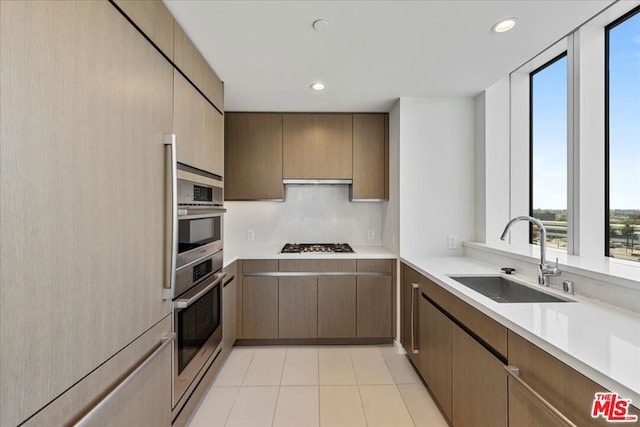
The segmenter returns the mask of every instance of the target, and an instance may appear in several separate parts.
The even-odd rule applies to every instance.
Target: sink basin
[[[487,297],[499,303],[547,303],[574,302],[574,301],[557,297],[531,288],[500,276],[450,276],[450,278]]]

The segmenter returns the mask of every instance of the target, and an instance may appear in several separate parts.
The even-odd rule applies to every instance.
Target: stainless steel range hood
[[[351,185],[354,181],[351,179],[284,179],[282,184],[288,185],[286,184],[297,185]]]

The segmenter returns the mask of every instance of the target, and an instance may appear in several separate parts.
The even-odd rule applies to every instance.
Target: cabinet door
[[[392,337],[392,323],[391,319],[392,307],[392,281],[391,276],[359,276],[357,279],[357,337]]]
[[[174,20],[172,15],[162,1],[134,0],[115,0],[115,4],[138,26],[166,56],[173,60],[174,40]]]
[[[388,176],[386,164],[388,160],[388,137],[387,124],[388,116],[384,114],[353,114],[353,174],[352,199],[387,199]]]
[[[507,426],[507,381],[503,363],[474,339],[456,325],[452,325],[452,424],[457,427],[472,426]],[[515,426],[520,424],[510,424]]]
[[[317,338],[318,302],[318,296],[317,277],[313,276],[303,276],[299,277],[279,277],[279,318],[278,329],[279,331],[278,338]]]
[[[352,114],[283,114],[283,178],[300,178],[319,179],[323,178],[336,179],[343,179],[352,178]]]
[[[419,325],[419,369],[425,381],[448,418],[452,420],[452,378],[451,374],[452,340],[451,334],[452,328],[452,322],[424,297],[420,295],[418,299]]]
[[[36,414],[25,423],[24,427],[73,425],[97,404],[97,402],[117,386],[131,372],[144,362],[148,362],[138,375],[134,377],[101,409],[95,413],[90,426],[171,426],[171,377],[172,343],[157,352],[165,337],[171,335],[171,316],[169,315],[162,320],[68,390]]]
[[[173,111],[174,119],[174,131],[177,141],[177,154],[178,162],[200,169],[205,170],[207,164],[204,158],[205,132],[205,100],[189,82],[176,70],[174,70],[174,107]]]
[[[0,368],[0,425],[17,425],[98,367],[170,312],[170,302],[162,301],[165,251],[165,149],[161,134],[171,132],[172,98],[172,67],[110,2],[0,2],[0,7],[0,60],[3,70],[0,79],[0,159],[2,204],[0,218],[1,252],[0,285],[0,347],[3,353]]]
[[[278,277],[245,277],[243,279],[243,290],[242,294],[243,300],[243,339],[278,338]]]
[[[576,425],[581,426],[586,425],[600,426],[611,425],[603,418],[591,418],[591,411],[595,393],[609,391],[512,331],[508,331],[508,338],[509,364],[520,369],[520,378],[549,403]],[[548,410],[542,408],[539,402],[531,402],[530,396],[522,396],[521,387],[511,387],[513,380],[510,379],[510,390],[509,413],[510,421],[522,423],[516,425],[535,426],[542,425],[550,416]],[[630,407],[630,414],[640,415],[638,408]]]
[[[225,200],[256,200],[271,199],[282,200],[284,196],[284,189],[282,181],[282,113],[226,113],[225,118]]]
[[[229,354],[236,340],[236,317],[237,295],[236,262],[224,269],[227,274],[223,286],[223,306],[222,311],[223,319],[222,323],[223,331],[223,350],[225,357]]]
[[[204,101],[203,105],[204,111],[204,131],[203,166],[204,170],[222,177],[224,176],[224,116],[220,113],[208,103]]]
[[[318,279],[318,338],[351,338],[356,337],[356,276],[320,276]]]
[[[419,303],[420,289],[412,287],[414,284],[419,286],[423,279],[421,275],[409,267],[403,264],[401,275],[401,342],[405,350],[415,366],[420,370],[420,358],[418,353],[413,352],[414,346],[418,352],[421,344],[419,342],[420,324],[418,316],[419,310]]]

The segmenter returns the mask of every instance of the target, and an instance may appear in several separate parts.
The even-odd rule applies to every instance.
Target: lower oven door
[[[213,354],[220,350],[222,338],[222,309],[221,302],[222,282],[226,274],[220,273],[212,276],[212,280],[206,280],[174,301],[174,327],[177,337],[174,348],[173,403],[174,408],[183,397],[190,386]]]

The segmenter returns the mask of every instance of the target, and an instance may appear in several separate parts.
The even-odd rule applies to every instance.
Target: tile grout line
[[[361,393],[360,386],[355,370],[355,366],[353,362],[353,356],[352,358],[351,348],[349,351],[349,358],[350,358],[356,381],[356,389],[357,389],[360,402],[360,406],[362,410],[362,412],[364,416],[366,425],[369,426],[369,420],[367,419],[367,415],[365,410],[364,407],[364,402],[362,401],[362,397]]]
[[[286,364],[287,357],[290,349],[288,346],[285,350],[285,355],[283,360],[281,372],[280,379],[278,386],[278,391],[277,393],[275,405],[273,411],[271,426],[274,427],[275,421],[275,417],[277,410],[282,384],[282,380],[284,375],[284,371]]]

